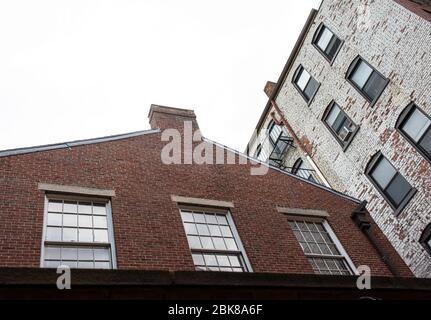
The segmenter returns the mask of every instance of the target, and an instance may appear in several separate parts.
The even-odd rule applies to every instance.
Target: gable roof
[[[122,134],[101,137],[74,141],[51,144],[29,147],[19,148],[15,149],[11,149],[0,151],[0,157],[4,157],[37,152],[69,148],[77,146],[86,145],[119,140],[135,137],[148,134],[156,133],[160,132],[160,129],[152,129],[150,130],[145,130]]]

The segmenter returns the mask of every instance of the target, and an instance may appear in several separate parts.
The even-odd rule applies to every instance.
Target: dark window
[[[431,161],[431,118],[421,110],[418,106],[413,103],[411,103],[401,114],[396,124],[396,127],[407,140],[429,161]]]
[[[291,169],[291,173],[295,175],[299,176],[313,182],[317,182],[314,176],[314,170],[305,168],[304,163],[304,161],[300,158],[298,158]]]
[[[336,138],[338,142],[342,145],[345,150],[352,140],[358,129],[358,126],[355,124],[353,122],[338,105],[338,104],[332,101],[324,113],[323,118],[325,124]]]
[[[263,145],[259,144],[256,149],[254,155],[255,158],[259,158],[260,154],[262,150],[262,146]]]
[[[366,170],[366,175],[370,178],[374,185],[392,207],[396,210],[394,214],[399,214],[400,212],[414,195],[416,191],[409,183],[379,151],[371,160]]]
[[[274,147],[278,139],[282,132],[282,130],[281,126],[277,125],[274,120],[271,120],[268,126],[268,133],[270,141]]]
[[[357,57],[352,63],[347,73],[347,78],[356,89],[357,89],[373,106],[382,93],[389,81],[389,80],[384,77],[369,64],[364,60],[360,57]]]
[[[341,48],[342,42],[331,30],[322,24],[321,24],[317,30],[314,37],[313,42],[315,46],[324,56],[329,62],[333,62],[340,48]]]
[[[430,254],[431,254],[431,223],[427,225],[427,226],[424,230],[419,240],[419,241]]]
[[[320,83],[315,80],[309,73],[307,70],[300,65],[296,71],[293,80],[294,85],[308,103],[312,103],[311,102],[318,89],[320,85]]]

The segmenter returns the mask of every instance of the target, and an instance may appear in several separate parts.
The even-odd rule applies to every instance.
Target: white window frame
[[[50,199],[68,201],[66,200],[77,201],[93,201],[102,202],[106,203],[107,220],[108,234],[108,239],[111,257],[111,269],[117,269],[117,265],[116,250],[114,232],[113,228],[112,213],[111,200],[106,198],[91,196],[78,195],[58,194],[45,194],[44,201],[44,211],[43,226],[41,246],[40,265],[41,268],[48,268],[44,266],[45,246],[49,245],[46,240],[47,225],[48,217],[48,205]],[[93,246],[90,244],[81,244],[78,242],[71,242],[61,241],[64,246],[80,247],[97,247],[99,246],[96,242]],[[106,246],[100,245],[102,247],[108,247]],[[93,269],[96,270],[103,270],[101,269]],[[60,247],[60,241],[59,244]]]
[[[304,216],[300,216],[288,215],[288,221],[292,221],[312,223],[321,223],[323,227],[329,235],[335,246],[340,253],[340,255],[344,258],[350,269],[354,275],[359,275],[359,273],[353,262],[346,251],[338,238],[335,233],[326,219],[322,218],[317,218]],[[307,254],[301,249],[307,258],[317,256],[319,255]],[[299,242],[294,234],[295,239]]]
[[[224,215],[226,218],[233,235],[233,237],[238,247],[238,251],[239,251],[244,264],[244,273],[250,273],[254,271],[249,260],[247,254],[235,225],[230,209],[219,208],[215,208],[203,207],[194,206],[180,205],[179,210],[181,222],[184,230],[184,234],[187,238],[187,234],[184,228],[184,222],[182,221],[181,214],[183,210],[196,211],[207,213]],[[189,248],[191,255],[195,252],[199,252],[206,253],[204,252],[213,253],[218,253],[222,254],[224,251],[227,255],[232,252],[228,250],[194,249],[192,249],[189,244]],[[202,271],[205,272],[211,272],[211,271]],[[212,271],[215,272],[219,271]]]

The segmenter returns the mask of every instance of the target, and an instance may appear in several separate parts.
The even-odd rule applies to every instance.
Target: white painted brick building
[[[283,167],[291,171],[297,159],[301,157],[305,167],[314,170],[315,181],[328,184],[333,188],[368,202],[367,207],[374,219],[415,274],[421,277],[431,277],[431,159],[429,147],[431,133],[431,1],[385,0],[323,0],[319,10],[312,12],[296,45],[277,83],[269,94],[270,98],[257,126],[259,134],[251,140],[247,152],[258,157],[258,144],[264,145],[268,123],[273,119],[280,124],[286,135],[293,137],[293,145],[283,155]],[[311,78],[301,70],[301,65]]]

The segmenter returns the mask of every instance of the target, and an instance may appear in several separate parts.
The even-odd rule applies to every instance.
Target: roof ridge
[[[148,134],[156,133],[160,132],[160,129],[151,129],[147,130],[143,130],[120,134],[99,137],[97,138],[84,139],[65,142],[56,143],[36,146],[17,148],[14,149],[0,150],[0,157],[4,157],[25,154],[53,150],[59,149],[70,148],[76,146],[94,144],[125,139],[143,135]]]
[[[203,137],[201,138],[205,141],[214,144],[238,155],[266,166],[271,169],[279,172],[299,180],[303,182],[307,183],[324,190],[351,201],[360,204],[362,201],[358,199],[344,193],[328,187],[309,180],[280,169],[267,163],[255,158],[251,157],[244,153],[231,148],[210,139]]]

